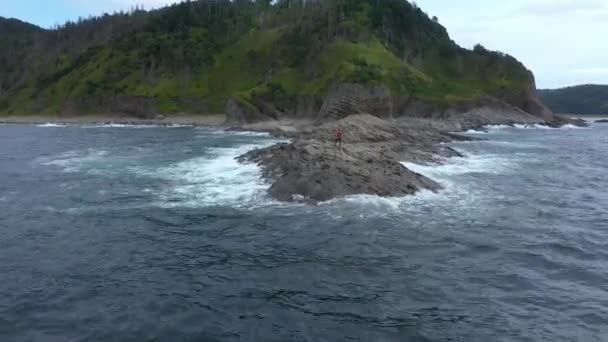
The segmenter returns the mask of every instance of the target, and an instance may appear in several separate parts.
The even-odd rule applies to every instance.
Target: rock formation
[[[247,153],[239,159],[243,162],[253,162],[259,164],[264,171],[264,176],[273,183],[270,189],[270,194],[277,199],[285,201],[304,199],[315,201],[325,201],[333,198],[359,194],[367,194],[383,196],[401,196],[410,195],[424,189],[434,191],[439,190],[441,186],[429,178],[413,172],[401,164],[405,161],[432,162],[437,155],[453,156],[459,153],[438,143],[450,141],[453,137],[431,127],[422,128],[422,124],[414,121],[403,121],[385,120],[366,114],[349,116],[341,120],[317,126],[309,126],[297,132],[295,140],[291,143],[281,144]],[[334,146],[332,131],[338,126],[345,132],[343,149]]]
[[[556,117],[544,111],[542,107],[534,107],[539,115],[534,115],[496,98],[486,97],[460,103],[443,110],[415,100],[400,106],[393,106],[397,102],[391,96],[389,91],[380,87],[368,88],[359,85],[346,84],[336,87],[329,93],[322,108],[314,121],[301,122],[297,125],[263,123],[240,126],[245,129],[264,130],[280,136],[292,138],[292,142],[250,152],[241,157],[240,161],[245,163],[252,162],[261,166],[265,176],[272,184],[268,193],[275,198],[284,201],[300,200],[321,201],[357,194],[368,194],[382,196],[401,196],[410,195],[422,190],[436,191],[442,188],[440,184],[403,166],[401,162],[436,163],[440,157],[459,156],[458,152],[440,143],[471,138],[447,133],[478,128],[490,124],[560,124],[572,122],[567,119]],[[238,121],[253,123],[259,118],[268,118],[255,110],[252,117],[241,117],[251,114],[246,110],[240,109],[230,116]],[[344,133],[344,147],[340,149],[334,146],[333,133],[338,126]],[[531,96],[528,103],[532,106],[537,102]]]

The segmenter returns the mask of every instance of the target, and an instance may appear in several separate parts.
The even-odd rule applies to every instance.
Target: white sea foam
[[[558,128],[540,124],[532,124],[528,125],[522,124],[515,124],[512,128],[521,129],[542,130],[549,130],[564,129],[568,129],[568,126],[569,126],[576,127],[572,125],[561,126],[563,127]]]
[[[168,207],[202,207],[220,205],[227,205],[237,207],[252,206],[264,201],[269,184],[262,179],[260,168],[254,164],[243,164],[238,162],[237,157],[253,149],[276,143],[278,141],[268,141],[258,144],[241,145],[233,148],[213,148],[208,151],[207,155],[191,159],[154,171],[154,175],[166,179],[169,185],[159,194],[161,201],[161,206]]]
[[[253,137],[271,137],[270,133],[266,132],[244,131],[239,131],[229,130],[218,128],[214,128],[203,127],[199,128],[196,128],[200,131],[205,135],[211,134],[212,135],[232,136]]]
[[[370,209],[398,209],[401,203],[401,199],[397,197],[382,197],[375,195],[352,195],[344,197],[335,199],[319,203],[321,205],[328,206],[332,205],[348,203],[366,207]]]
[[[563,126],[562,125],[561,129],[587,129],[590,127],[582,127],[570,124],[568,124]]]
[[[587,127],[581,127],[571,124],[567,124],[560,127],[552,127],[547,125],[539,124],[516,124],[511,128],[520,129],[542,130],[565,130],[580,129],[584,129]]]
[[[488,131],[484,130],[478,130],[470,129],[465,132],[467,134],[488,134]]]
[[[167,127],[172,128],[190,128],[195,127],[194,125],[190,124],[172,124]]]
[[[231,132],[232,131],[228,131],[224,128],[212,127],[196,127],[196,130],[200,132],[202,134],[209,134],[214,135],[223,134],[227,134]]]
[[[415,172],[437,180],[448,180],[451,176],[478,173],[493,174],[502,174],[507,172],[516,165],[512,160],[500,155],[494,154],[473,154],[463,157],[457,157],[444,160],[442,164],[433,164],[425,165],[410,163],[401,163],[407,168]]]
[[[93,163],[97,163],[108,155],[110,152],[103,150],[88,149],[80,151],[69,151],[53,157],[38,158],[37,162],[42,165],[59,167],[65,172],[79,172]]]
[[[512,128],[512,126],[508,125],[488,125],[484,126],[484,129],[491,130],[498,130]]]
[[[415,172],[426,176],[440,183],[445,188],[438,192],[423,190],[412,196],[386,198],[373,195],[355,195],[324,202],[320,204],[329,208],[338,205],[344,210],[349,206],[353,206],[365,216],[385,215],[403,210],[414,206],[418,208],[427,206],[432,208],[445,204],[446,207],[476,207],[485,195],[470,183],[470,179],[458,179],[464,176],[478,174],[500,174],[507,173],[515,165],[513,161],[499,155],[486,154],[484,155],[471,155],[467,157],[446,159],[444,163],[423,165],[411,163],[401,163],[406,167]]]
[[[156,128],[181,128],[194,127],[194,125],[186,124],[170,124],[166,125],[158,124],[132,124],[110,123],[106,123],[102,124],[98,124],[81,126],[84,128],[129,128],[133,129]]]
[[[514,126],[508,125],[488,125],[475,129],[470,129],[465,132],[467,134],[488,134],[494,131],[497,131],[506,129],[510,129],[514,128]],[[458,133],[460,132],[456,132],[454,133]]]
[[[40,124],[36,126],[38,127],[45,128],[62,127],[67,127],[67,125],[66,124],[54,123],[47,123],[43,124]]]
[[[258,137],[269,137],[270,135],[269,133],[265,132],[261,132],[243,131],[235,131],[231,133],[239,136]]]
[[[586,127],[580,127],[575,125],[569,124],[559,127],[551,127],[547,125],[539,124],[515,124],[513,125],[486,125],[479,129],[471,129],[465,132],[468,134],[487,134],[493,131],[512,129],[537,130],[565,130],[582,129],[586,129]]]
[[[100,124],[83,126],[83,128],[127,128],[138,129],[149,128],[168,127],[174,127],[172,126],[153,125],[145,124],[125,124],[113,123],[110,123],[106,124]]]
[[[497,154],[481,154],[464,157],[446,159],[441,163],[424,165],[411,163],[401,163],[406,167],[415,172],[426,176],[440,183],[445,188],[437,192],[422,190],[412,196],[386,198],[374,195],[354,195],[319,203],[333,213],[339,208],[340,216],[346,211],[348,215],[356,212],[361,214],[364,218],[368,216],[382,216],[402,213],[410,208],[420,208],[425,207],[436,211],[438,207],[444,210],[457,210],[479,206],[481,201],[487,199],[484,187],[477,187],[471,180],[471,176],[475,177],[475,174],[504,174],[509,172],[517,165],[516,161]]]

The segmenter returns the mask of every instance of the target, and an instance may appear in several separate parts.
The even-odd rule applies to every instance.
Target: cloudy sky
[[[582,83],[595,83],[608,84],[608,0],[505,0],[501,1],[473,0],[450,1],[446,0],[417,0],[418,5],[430,15],[436,15],[457,42],[466,47],[471,47],[478,42],[490,49],[504,51],[518,58],[535,73],[539,88],[558,87]],[[2,0],[3,4],[0,8],[0,16],[19,18],[46,27],[83,16],[121,9],[127,9],[136,4],[143,5],[147,8],[158,7],[175,0],[20,0],[14,1]]]

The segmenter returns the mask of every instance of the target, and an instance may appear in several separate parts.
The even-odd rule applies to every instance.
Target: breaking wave
[[[482,174],[491,175],[503,175],[514,171],[517,166],[517,161],[498,154],[470,154],[464,157],[444,159],[441,163],[436,163],[424,165],[406,162],[401,164],[414,172],[424,175],[440,183],[445,188],[437,192],[422,190],[414,195],[402,197],[382,197],[374,195],[354,195],[319,203],[323,207],[342,216],[356,215],[361,219],[369,217],[418,213],[421,208],[437,208],[444,207],[453,210],[455,203],[459,204],[455,207],[462,209],[480,206],[482,202],[492,199],[485,187],[478,187],[470,180]],[[515,157],[521,157],[520,153]]]
[[[495,154],[471,154],[464,157],[457,157],[446,159],[441,163],[423,165],[407,162],[401,163],[407,168],[414,172],[418,173],[440,182],[450,181],[455,176],[470,174],[503,174],[507,172],[516,165],[513,161],[503,156]]]
[[[180,162],[154,171],[156,176],[166,180],[170,184],[158,194],[161,200],[160,207],[189,207],[194,208],[198,207],[221,206],[248,207],[268,203],[267,192],[270,185],[263,180],[261,169],[253,163],[243,164],[236,159],[240,156],[252,150],[270,145],[277,142],[266,142],[266,143],[242,145],[237,147],[210,148],[205,155]]]
[[[539,124],[516,124],[512,125],[488,125],[478,129],[469,129],[464,133],[471,134],[487,134],[493,131],[497,131],[511,129],[537,130],[566,130],[583,129],[587,129],[587,127],[580,127],[572,124],[568,124],[560,127],[552,127],[547,125]]]
[[[67,127],[67,124],[55,123],[47,123],[43,124],[39,124],[35,126],[37,127],[46,128],[54,128],[63,127]]]
[[[99,124],[83,126],[83,128],[129,128],[133,129],[156,128],[172,128],[189,127],[193,127],[186,125],[166,125],[144,124],[128,124],[110,123],[105,124]]]
[[[521,129],[526,129],[547,130],[564,130],[581,129],[585,129],[588,127],[582,127],[571,124],[567,124],[560,127],[553,127],[545,125],[539,124],[528,125],[520,124],[516,124],[515,123],[514,128]]]
[[[44,157],[37,160],[38,163],[45,166],[52,166],[61,168],[63,172],[71,173],[84,171],[90,169],[95,168],[95,165],[101,165],[103,160],[108,156],[109,152],[105,150],[89,149],[79,151],[70,151],[51,157]]]

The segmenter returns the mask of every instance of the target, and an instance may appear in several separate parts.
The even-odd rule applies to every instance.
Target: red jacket
[[[335,136],[337,140],[341,140],[342,138],[342,134],[343,134],[341,129],[339,127],[335,132]]]

